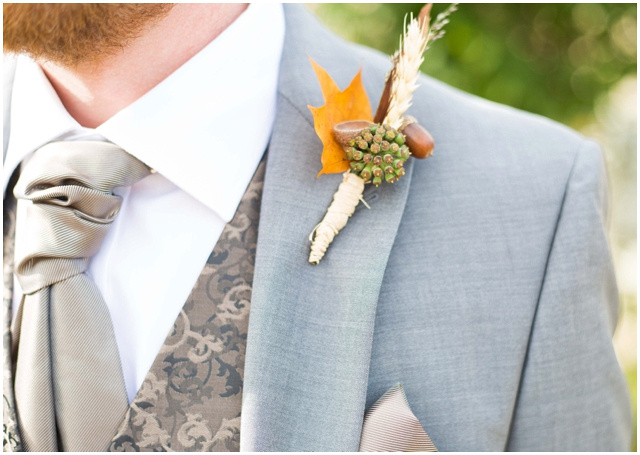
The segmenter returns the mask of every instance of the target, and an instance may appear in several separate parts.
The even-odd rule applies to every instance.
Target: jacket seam
[[[571,167],[565,184],[563,196],[560,205],[553,233],[548,251],[537,299],[534,312],[532,318],[523,362],[516,396],[512,410],[511,417],[504,450],[507,451],[511,442],[513,427],[518,408],[526,371],[528,363],[534,328],[536,323],[539,308],[547,276],[551,256],[554,249],[557,235],[564,210],[565,203],[571,180],[573,176],[580,152],[587,143],[583,139],[576,149]]]

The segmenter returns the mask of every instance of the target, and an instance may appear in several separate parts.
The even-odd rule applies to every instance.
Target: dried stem
[[[387,76],[384,89],[380,100],[378,106],[373,122],[377,124],[381,124],[386,117],[388,112],[391,96],[391,90],[394,78],[395,78],[395,65]]]
[[[454,3],[436,17],[434,22],[430,27],[430,18],[431,4],[426,5],[422,9],[417,18],[411,17],[409,24],[405,28],[405,34],[401,37],[399,50],[393,55],[392,59],[394,66],[390,74],[391,86],[388,103],[387,114],[382,121],[396,129],[400,128],[403,122],[402,117],[411,105],[413,93],[418,86],[419,71],[424,59],[424,54],[433,42],[444,35],[444,27],[448,22],[448,16],[457,9],[457,4]],[[386,105],[385,94],[387,90],[386,86],[380,103]],[[383,106],[379,106],[378,112]]]

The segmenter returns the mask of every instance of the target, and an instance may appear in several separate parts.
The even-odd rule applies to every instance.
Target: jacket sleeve
[[[512,451],[630,451],[632,423],[627,387],[612,345],[619,303],[613,267],[606,236],[606,223],[608,206],[606,174],[600,149],[594,142],[586,141],[578,152],[567,184],[532,326],[509,438],[506,449]]]

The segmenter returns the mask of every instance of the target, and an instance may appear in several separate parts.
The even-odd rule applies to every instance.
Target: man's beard
[[[76,66],[83,63],[100,61],[122,49],[129,41],[139,36],[147,27],[167,15],[173,4],[4,4],[3,6],[3,37],[4,41],[3,48],[5,52],[25,53],[40,61],[48,61],[66,66]]]

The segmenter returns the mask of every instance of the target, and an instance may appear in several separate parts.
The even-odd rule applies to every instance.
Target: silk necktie
[[[108,309],[94,282],[86,273],[90,258],[97,252],[120,208],[121,198],[113,193],[113,188],[132,185],[149,174],[149,168],[116,145],[100,142],[53,142],[39,149],[24,167],[14,190],[18,203],[25,205],[26,221],[17,231],[16,274],[25,295],[12,326],[15,373],[15,394],[20,432],[26,451],[105,451],[123,418],[128,405],[121,364]]]

